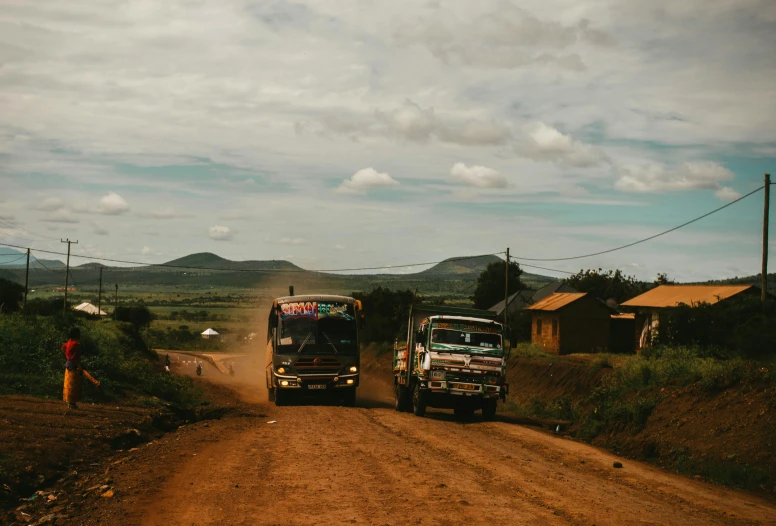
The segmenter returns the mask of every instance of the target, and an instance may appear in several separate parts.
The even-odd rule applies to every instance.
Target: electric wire
[[[762,190],[763,186],[758,188],[724,205],[709,212],[670,229],[637,241],[624,245],[610,249],[593,253],[570,257],[554,258],[531,258],[516,256],[513,258],[519,261],[566,261],[586,258],[609,253],[617,251],[637,245],[675,231],[694,223],[726,208]]]
[[[406,268],[433,265],[445,262],[454,262],[504,254],[504,252],[495,252],[493,253],[451,258],[439,261],[394,265],[389,265],[353,268],[329,269],[262,269],[220,268],[188,265],[156,264],[76,254],[70,254],[74,257],[89,260],[136,265],[142,268],[148,267],[167,268],[186,270],[194,270],[236,272],[291,273],[315,272],[322,273],[350,272]],[[758,188],[726,204],[693,219],[669,229],[645,238],[620,246],[605,250],[592,253],[568,257],[556,258],[532,258],[520,256],[513,256],[509,258],[519,262],[528,261],[567,261],[581,259],[606,254],[625,249],[657,238],[690,225],[724,209],[729,207],[762,190],[763,186]],[[570,274],[573,272],[521,263],[525,267]],[[36,252],[57,255],[68,255],[63,252],[30,248]],[[0,243],[0,246],[22,249],[29,248],[7,243]],[[54,271],[43,264],[38,258],[34,259],[49,271]]]
[[[21,260],[26,258],[26,254],[22,256],[21,256],[16,259],[9,261],[3,262],[2,264],[3,266],[7,265],[11,265],[17,261]]]

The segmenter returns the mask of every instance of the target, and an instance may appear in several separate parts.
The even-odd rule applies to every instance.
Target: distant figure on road
[[[69,335],[69,340],[61,346],[66,358],[65,366],[65,370],[63,396],[64,401],[67,402],[69,409],[77,409],[77,402],[80,401],[82,394],[82,372],[80,342],[80,329],[76,328],[71,328]]]
[[[169,356],[169,354],[166,354],[165,359],[165,366],[169,368],[171,364]]]

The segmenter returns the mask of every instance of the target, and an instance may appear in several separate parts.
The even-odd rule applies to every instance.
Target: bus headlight
[[[349,372],[352,373],[356,373],[358,370],[357,366],[354,365],[349,368]]]
[[[431,378],[435,380],[440,380],[445,378],[445,372],[443,371],[433,370],[435,371],[431,371]]]
[[[282,380],[280,383],[281,386],[286,387],[290,384],[289,383],[287,380]]]
[[[487,384],[496,384],[497,382],[497,378],[495,377],[490,377],[490,376],[485,379]]]
[[[347,379],[346,383],[348,384],[346,385],[353,385],[354,383],[354,379],[350,378],[352,379]]]

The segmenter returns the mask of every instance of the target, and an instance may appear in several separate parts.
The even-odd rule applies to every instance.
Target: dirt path
[[[447,411],[430,411],[427,419],[393,411],[385,392],[367,381],[357,408],[326,406],[294,406],[277,408],[264,403],[266,393],[252,381],[257,376],[241,366],[235,378],[228,378],[207,363],[203,378],[229,384],[239,398],[232,401],[233,409],[221,420],[189,425],[134,453],[133,458],[111,470],[117,495],[111,499],[97,499],[77,520],[78,524],[202,525],[206,524],[599,524],[776,524],[776,506],[758,498],[670,474],[641,463],[621,459],[601,450],[540,431],[503,422],[455,422]],[[612,468],[615,460],[623,461],[623,469]],[[174,366],[183,373],[187,364],[178,363]]]

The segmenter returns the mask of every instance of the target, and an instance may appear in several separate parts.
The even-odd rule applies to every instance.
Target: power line
[[[549,268],[538,266],[521,263],[519,263],[520,267],[526,267],[536,269],[538,269],[560,273],[568,274],[569,275],[573,275],[574,273],[572,272],[556,269]]]
[[[720,207],[700,216],[670,229],[648,237],[622,246],[598,252],[571,257],[555,258],[535,258],[515,257],[512,259],[527,261],[563,261],[574,260],[601,255],[617,251],[637,245],[675,231],[705,218],[730,206],[762,190],[763,186],[758,188]]]
[[[21,256],[16,259],[2,263],[3,266],[8,265],[10,265],[22,259],[24,259],[26,258],[26,254]],[[0,257],[4,257],[2,256],[0,256]]]
[[[34,256],[31,257],[44,268],[49,271],[52,272],[57,272],[44,264],[43,264],[41,260],[40,260]]]
[[[445,260],[439,261],[417,263],[397,265],[389,265],[369,267],[334,269],[256,269],[224,268],[148,263],[126,260],[122,260],[74,254],[70,256],[90,260],[103,261],[135,265],[143,267],[147,267],[170,268],[188,270],[199,270],[233,272],[299,273],[306,272],[322,272],[331,273],[338,272],[406,268],[431,265],[447,262],[451,262],[474,259],[484,257],[503,254],[505,252],[496,252],[492,253],[461,257],[449,258]],[[33,251],[42,253],[58,255],[67,255],[67,253],[40,249],[30,248]],[[0,246],[25,249],[29,248],[0,242]]]

